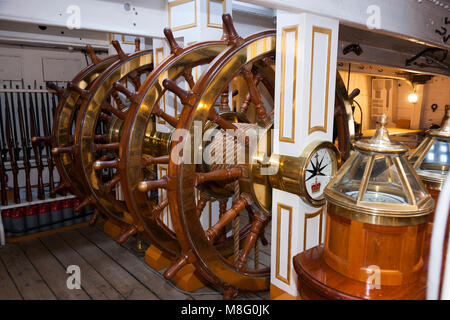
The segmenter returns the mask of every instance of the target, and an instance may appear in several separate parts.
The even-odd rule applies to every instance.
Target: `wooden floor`
[[[183,300],[222,299],[221,295],[213,289],[206,287],[192,293],[183,292],[164,279],[161,272],[157,272],[146,265],[144,261],[144,256],[133,250],[135,244],[131,239],[125,246],[120,246],[103,233],[101,226],[72,230],[15,244],[8,244],[0,250],[0,299],[23,299],[28,300],[45,299],[76,300],[105,299],[119,300],[123,299],[148,300],[172,299]],[[69,276],[65,269],[70,265],[76,265],[80,267],[81,273],[81,289],[71,290],[67,288],[67,280]],[[238,299],[253,299],[257,300],[269,298],[269,292],[241,294]],[[270,259],[268,249],[263,249],[260,255],[262,263],[267,265]]]

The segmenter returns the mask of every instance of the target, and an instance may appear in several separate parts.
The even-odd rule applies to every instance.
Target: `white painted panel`
[[[0,56],[0,79],[5,80],[20,80],[23,78],[22,71],[22,58],[19,56]]]
[[[294,67],[295,61],[295,50],[296,38],[295,40],[296,32],[294,31],[292,32],[286,32],[286,44],[285,52],[281,53],[285,55],[285,71],[284,88],[279,89],[284,91],[284,99],[283,104],[284,110],[284,114],[282,114],[284,127],[282,134],[283,137],[293,139],[292,129],[295,119],[292,118],[293,110],[294,104],[293,106],[294,92],[292,85],[296,79],[294,79],[295,73]]]
[[[223,5],[222,1],[217,1],[211,0],[209,1],[209,5],[210,13],[209,11],[210,21],[208,21],[212,24],[221,25],[222,23]]]
[[[324,127],[325,125],[324,117],[326,108],[326,89],[328,86],[327,81],[328,43],[328,35],[319,32],[315,32],[314,37],[314,53],[312,69],[311,110],[311,129],[317,126]]]
[[[281,208],[280,221],[277,222],[280,224],[280,232],[279,237],[280,241],[279,246],[279,254],[280,258],[279,275],[287,280],[288,276],[288,266],[291,261],[288,261],[289,253],[289,216],[290,214],[288,210]]]
[[[49,58],[42,58],[42,65],[43,71],[44,81],[55,81],[59,80],[64,79],[68,81],[72,79],[79,72],[83,66],[81,60],[77,59],[71,59]]]
[[[179,4],[175,5],[170,8],[170,27],[173,28],[183,27],[184,26],[194,24],[196,23],[195,18],[195,1],[193,0],[192,1]]]
[[[319,231],[321,228],[320,223],[320,219],[321,215],[320,214],[313,218],[311,218],[306,220],[306,228],[307,232],[306,237],[306,245],[305,250],[307,250],[318,245],[319,245],[320,232]]]

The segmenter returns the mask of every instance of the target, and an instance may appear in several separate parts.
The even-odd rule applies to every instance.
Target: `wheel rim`
[[[75,91],[68,89],[61,96],[56,110],[52,130],[52,148],[57,148],[70,147],[73,143],[73,135],[72,128],[76,119],[75,117],[80,105],[80,95]],[[72,191],[78,198],[82,199],[86,197],[87,193],[84,189],[79,179],[79,176],[75,168],[74,159],[70,153],[54,154],[54,161],[61,178],[65,186],[70,187]],[[72,83],[82,89],[88,89],[98,76],[103,71],[118,59],[117,55],[106,58],[96,63],[91,64],[74,77]]]
[[[95,205],[103,213],[107,215],[112,222],[126,229],[131,221],[123,221],[125,215],[127,211],[126,206],[111,195],[108,189],[98,175],[93,165],[97,159],[95,153],[100,148],[104,148],[106,144],[98,143],[95,139],[95,130],[101,121],[100,117],[103,112],[104,104],[108,97],[112,97],[112,92],[116,92],[113,86],[114,83],[126,79],[137,70],[144,70],[151,71],[152,65],[153,55],[151,50],[134,52],[129,55],[122,55],[121,59],[110,66],[95,80],[84,97],[76,122],[76,127],[74,141],[74,155],[77,159],[76,168],[85,189],[89,191],[90,197],[89,202]],[[107,141],[111,144],[118,143],[115,141]],[[120,136],[120,129],[118,133]]]
[[[155,153],[151,154],[145,152],[143,147],[145,139],[155,135],[155,123],[154,106],[158,104],[165,91],[162,85],[163,80],[168,77],[174,80],[182,78],[184,70],[209,63],[215,57],[226,48],[226,41],[211,41],[192,45],[182,49],[178,47],[177,53],[173,53],[162,62],[155,69],[142,85],[137,94],[136,101],[130,106],[131,116],[125,121],[120,145],[119,156],[120,162],[119,166],[124,197],[130,211],[138,220],[150,242],[171,256],[178,256],[180,248],[174,232],[161,223],[155,213],[155,204],[150,201],[147,193],[138,190],[138,186],[145,178],[141,164],[143,156],[149,156],[156,157],[168,154],[169,145],[164,145]],[[162,134],[161,139],[170,139],[170,134]]]
[[[243,290],[263,290],[268,288],[269,282],[269,271],[259,272],[240,271],[233,268],[209,242],[206,236],[203,227],[194,212],[196,207],[194,190],[196,169],[194,164],[183,164],[177,165],[171,162],[169,166],[169,177],[177,177],[173,190],[169,191],[169,202],[173,221],[178,223],[177,236],[184,252],[192,252],[195,256],[194,264],[201,273],[215,285],[224,288],[231,286]],[[203,73],[193,90],[197,97],[194,107],[181,114],[180,124],[177,129],[183,128],[189,130],[192,135],[194,134],[192,124],[196,121],[207,122],[210,109],[223,89],[246,64],[274,55],[275,49],[275,31],[267,31],[247,37],[241,45],[229,47],[210,64],[208,71]],[[178,144],[173,141],[172,149]],[[195,150],[193,145],[191,143],[191,150]]]

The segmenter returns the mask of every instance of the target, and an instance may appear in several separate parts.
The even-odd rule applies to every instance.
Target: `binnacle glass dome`
[[[433,184],[436,188],[434,189],[440,189],[440,187],[444,181],[450,167],[450,108],[447,108],[446,113],[441,125],[440,129],[429,130],[425,139],[411,155],[409,160],[413,165],[421,179],[426,183],[429,188],[433,188]]]
[[[325,195],[329,202],[352,211],[362,220],[366,222],[374,222],[374,218],[382,224],[383,216],[390,219],[413,217],[417,222],[426,220],[433,207],[434,202],[405,156],[409,148],[400,142],[391,141],[386,126],[387,119],[384,114],[380,119],[378,128],[372,138],[368,140],[360,140],[353,144],[355,150],[326,188]]]

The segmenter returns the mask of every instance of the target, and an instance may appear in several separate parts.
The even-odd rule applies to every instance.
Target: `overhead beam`
[[[338,60],[346,62],[355,63],[371,64],[393,68],[410,72],[413,71],[420,73],[426,73],[434,75],[439,75],[450,76],[450,69],[436,68],[429,66],[423,68],[413,65],[406,67],[405,64],[406,60],[412,57],[413,55],[402,53],[397,51],[374,47],[372,46],[364,45],[364,54],[360,56],[350,53],[346,55],[343,54],[343,49],[351,43],[340,40],[339,43],[338,56]],[[381,76],[383,72],[379,72]]]
[[[449,5],[443,4],[441,5],[442,1],[418,0],[342,0],[338,1],[334,0],[323,0],[319,1],[303,0],[241,0],[239,1],[262,6],[269,8],[277,9],[289,12],[307,12],[329,17],[339,19],[340,23],[368,29],[367,24],[368,19],[372,15],[368,9],[377,6],[380,10],[380,15],[381,21],[380,28],[372,31],[388,34],[429,45],[438,46],[444,48],[450,48],[450,40],[445,44],[442,37],[434,31],[440,28],[444,23],[444,19],[450,16]]]
[[[162,26],[168,25],[167,4],[167,0],[156,0],[148,1],[140,0],[130,1],[130,6],[126,7],[123,2],[111,1],[89,0],[61,0],[57,1],[47,0],[34,1],[24,0],[2,0],[0,3],[0,20],[20,22],[50,26],[67,27],[67,23],[74,11],[67,10],[74,5],[78,6],[80,14],[80,29],[101,31],[105,32],[152,37],[162,37]]]

